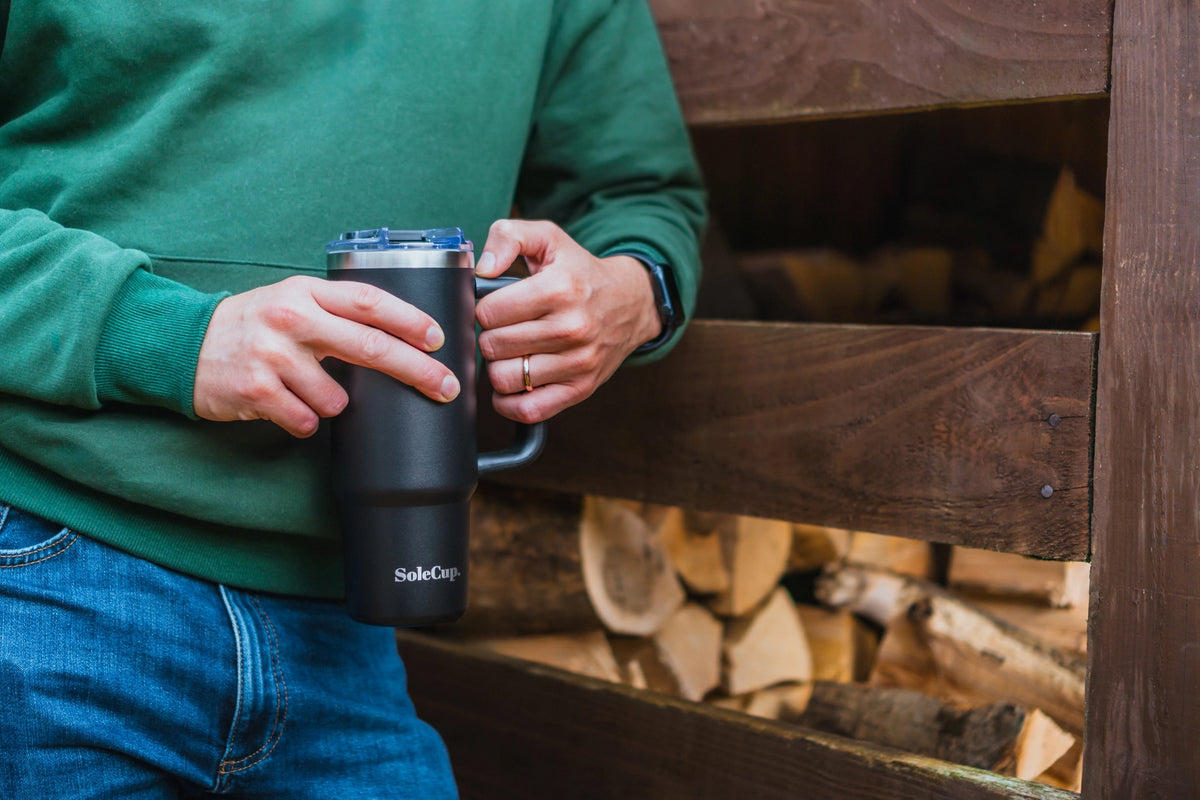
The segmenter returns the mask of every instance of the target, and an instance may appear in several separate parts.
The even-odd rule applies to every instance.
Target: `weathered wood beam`
[[[1196,690],[1200,661],[1200,475],[1196,443],[1200,434],[1200,206],[1200,112],[1200,5],[1182,0],[1117,0],[1115,5],[1113,78],[1097,404],[1095,546],[1091,591],[1084,791],[1089,800],[1194,797],[1200,784],[1200,695]]]
[[[975,3],[964,0],[924,0],[904,3],[866,0],[650,0],[685,114],[692,124],[718,124],[902,110],[947,105],[975,104],[1104,94],[1108,86],[1112,0],[1054,0],[1038,3],[1010,0]]]
[[[495,477],[504,482],[882,533],[1067,560],[1084,560],[1088,557],[1092,394],[1095,336],[1088,334],[990,330],[698,321],[671,355],[653,366],[624,369],[587,401],[553,419],[545,453],[532,467]]]
[[[402,632],[398,646],[408,668],[410,691],[419,714],[439,730],[447,744],[464,800],[541,797],[682,799],[751,798],[758,800],[837,797],[841,800],[995,800],[999,798],[1062,800],[1079,797],[1074,793],[791,726],[568,673]]]

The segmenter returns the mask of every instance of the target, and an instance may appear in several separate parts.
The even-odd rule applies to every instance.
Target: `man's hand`
[[[345,391],[319,363],[330,356],[388,374],[438,401],[451,401],[460,391],[459,382],[447,368],[426,354],[442,346],[444,334],[430,316],[382,290],[361,283],[328,281],[306,277],[296,277],[229,297],[217,305],[200,350],[195,379],[193,406],[198,417],[216,421],[268,419],[299,438],[316,432],[320,418],[336,416],[349,401]]]
[[[541,421],[586,398],[605,382],[636,347],[657,336],[661,329],[649,275],[639,260],[626,256],[597,259],[553,223],[503,220],[493,225],[475,271],[483,277],[495,277],[507,270],[518,256],[524,256],[532,277],[492,293],[478,303],[476,314],[483,331],[479,341],[494,391],[493,405],[501,415],[525,423]],[[532,391],[526,391],[523,358],[528,357]]]

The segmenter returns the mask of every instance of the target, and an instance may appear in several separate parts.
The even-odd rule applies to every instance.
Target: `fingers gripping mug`
[[[326,246],[329,279],[367,283],[396,295],[434,317],[446,335],[443,347],[431,354],[458,376],[462,389],[450,403],[441,403],[378,371],[347,364],[343,381],[350,403],[332,422],[332,470],[344,540],[347,607],[352,618],[370,624],[408,626],[454,621],[467,607],[467,568],[470,500],[480,475],[525,464],[539,455],[545,438],[543,425],[518,426],[517,440],[508,450],[476,453],[476,299],[518,278],[485,279],[474,276],[473,246],[460,229],[399,230],[379,229],[347,232]]]

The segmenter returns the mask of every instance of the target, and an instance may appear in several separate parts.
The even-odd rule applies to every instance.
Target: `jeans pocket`
[[[10,505],[0,504],[0,568],[20,567],[39,563],[62,553],[76,542],[78,534],[68,528],[29,513]]]

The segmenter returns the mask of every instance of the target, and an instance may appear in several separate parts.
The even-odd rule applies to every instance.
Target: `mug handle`
[[[530,463],[540,455],[546,440],[545,422],[531,425],[516,423],[516,439],[513,445],[502,450],[486,452],[478,454],[477,469],[480,475],[518,467]],[[475,292],[477,300],[496,290],[520,280],[514,277],[488,278],[475,278]]]

